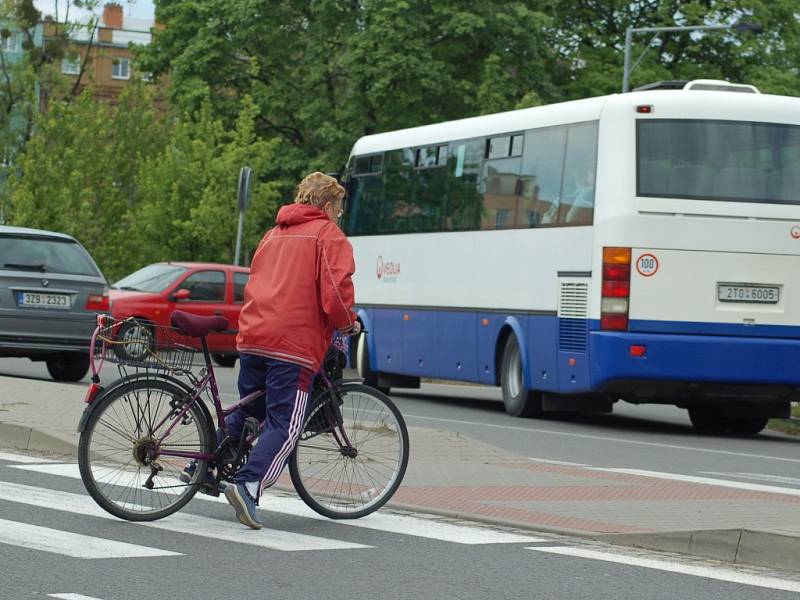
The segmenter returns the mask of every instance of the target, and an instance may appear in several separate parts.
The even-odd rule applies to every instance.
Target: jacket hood
[[[327,213],[321,209],[307,204],[295,204],[281,206],[276,219],[276,225],[283,226],[288,226],[300,224],[319,219],[329,220]]]

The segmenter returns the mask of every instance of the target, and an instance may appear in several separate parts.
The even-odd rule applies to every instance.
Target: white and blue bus
[[[687,409],[697,429],[760,432],[769,417],[786,416],[800,391],[800,99],[758,93],[753,87],[699,79],[672,90],[668,86],[477,117],[363,137],[353,147],[346,174],[348,194],[342,225],[354,245],[357,267],[355,279],[358,314],[368,333],[360,338],[353,356],[363,377],[378,387],[415,387],[423,377],[500,385],[508,414],[534,417],[547,410],[610,410],[614,401],[673,404]]]

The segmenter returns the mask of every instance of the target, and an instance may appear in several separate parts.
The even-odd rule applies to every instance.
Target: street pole
[[[244,215],[244,211],[240,211],[239,214],[238,221],[237,234],[235,254],[235,260],[234,264],[238,267],[240,259],[241,242],[243,231]]]
[[[630,90],[630,74],[638,64],[641,56],[633,66],[630,65],[631,55],[632,38],[634,33],[652,32],[656,35],[650,40],[651,43],[660,32],[683,32],[692,31],[733,29],[740,32],[750,31],[754,33],[763,33],[763,27],[757,23],[742,22],[731,25],[705,25],[691,26],[657,27],[629,28],[626,29],[622,92],[625,93]]]
[[[243,232],[244,215],[249,205],[251,190],[251,176],[252,172],[249,167],[245,166],[240,169],[237,193],[237,201],[239,213],[235,253],[235,260],[234,264],[238,266],[240,261],[241,249],[241,243]]]

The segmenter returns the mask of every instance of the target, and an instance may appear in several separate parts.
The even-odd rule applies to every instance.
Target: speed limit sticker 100
[[[646,277],[653,276],[658,271],[659,265],[658,259],[652,254],[647,253],[639,256],[636,262],[636,268],[639,274]]]

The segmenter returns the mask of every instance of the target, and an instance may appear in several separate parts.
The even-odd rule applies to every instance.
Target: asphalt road
[[[410,426],[430,427],[455,431],[534,460],[558,461],[602,468],[626,468],[691,477],[710,478],[796,488],[800,488],[800,437],[773,432],[765,432],[752,438],[744,437],[698,434],[691,426],[686,411],[671,406],[616,404],[613,414],[584,415],[564,414],[544,419],[521,419],[508,416],[503,409],[499,389],[489,387],[423,384],[422,390],[394,390],[392,394]],[[28,377],[50,380],[43,363],[33,363],[25,359],[0,359],[0,375]],[[236,400],[237,368],[215,368],[223,401]],[[103,377],[109,380],[118,376],[114,365],[105,365]]]
[[[265,530],[252,531],[237,523],[228,504],[199,496],[179,513],[150,525],[124,522],[105,514],[88,498],[73,466],[47,463],[35,457],[30,461],[0,452],[0,564],[3,568],[2,595],[3,600],[41,600],[48,597],[72,600],[211,600],[243,598],[326,599],[339,597],[357,599],[455,598],[459,599],[538,598],[728,600],[795,598],[800,589],[800,578],[764,569],[732,567],[712,562],[636,550],[613,548],[591,542],[482,526],[421,515],[406,515],[385,511],[355,522],[335,522],[318,518],[291,497],[276,497],[262,503]]]

